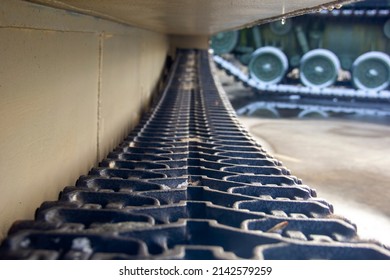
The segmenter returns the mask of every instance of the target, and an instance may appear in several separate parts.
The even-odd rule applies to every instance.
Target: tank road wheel
[[[218,55],[231,52],[236,46],[238,42],[238,39],[239,35],[238,31],[229,31],[225,32],[222,32],[218,33],[211,38],[211,47],[214,51],[215,52],[213,53]]]
[[[373,52],[368,52],[358,57],[354,62],[352,68],[352,79],[353,83],[358,89],[367,90],[379,91],[384,89],[389,86],[390,82],[390,57],[386,54],[381,52],[371,51]]]
[[[253,54],[249,63],[249,72],[252,78],[258,82],[265,85],[274,84],[280,82],[285,75],[288,68],[288,61],[286,55],[282,51],[275,47],[268,46],[257,49]]]
[[[280,36],[288,34],[291,30],[293,26],[292,20],[288,18],[289,19],[287,19],[280,21],[274,21],[270,23],[270,28],[273,33]]]
[[[316,49],[306,53],[301,59],[300,72],[300,80],[305,86],[317,88],[321,88],[326,87],[332,85],[336,81],[340,67],[340,63],[339,60],[335,54],[328,50],[322,49]]]

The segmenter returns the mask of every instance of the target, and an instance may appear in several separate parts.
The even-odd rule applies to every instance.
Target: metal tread
[[[256,106],[279,109],[296,109],[305,110],[312,109],[317,111],[343,113],[353,113],[367,115],[390,116],[389,101],[390,103],[390,91],[384,90],[377,92],[334,87],[330,88],[311,88],[299,85],[276,84],[274,85],[263,85],[252,79],[237,66],[221,57],[214,55],[213,59],[217,66],[228,74],[234,76],[234,78],[253,90],[263,98],[260,100],[254,101],[238,110],[239,115],[244,114],[249,111],[254,110]]]
[[[378,92],[374,91],[367,91],[344,88],[330,87],[332,88],[311,88],[299,85],[278,84],[272,85],[264,85],[259,83],[252,79],[246,74],[242,72],[239,68],[232,63],[226,60],[220,56],[215,55],[213,58],[215,62],[220,68],[225,70],[228,74],[232,75],[242,82],[246,85],[256,90],[263,91],[279,93],[286,93],[304,95],[310,96],[335,97],[341,97],[358,98],[372,100],[372,99],[383,100],[390,100],[390,90],[383,90]]]
[[[93,168],[87,176],[81,176],[74,187],[65,187],[57,201],[43,203],[36,213],[35,220],[15,222],[0,248],[0,259],[241,259],[390,259],[390,251],[379,243],[358,239],[355,226],[345,219],[333,216],[332,205],[316,197],[315,191],[304,184],[257,144],[237,120],[235,113],[220,86],[213,79],[212,62],[206,51],[181,51],[177,56],[166,88],[155,108],[142,120],[138,126],[97,168]]]
[[[315,13],[307,14],[310,16],[317,16],[338,17],[347,17],[360,18],[365,17],[363,18],[384,17],[389,17],[390,13],[390,9],[382,8],[357,9],[350,9],[346,8],[342,9],[328,9],[324,8]]]

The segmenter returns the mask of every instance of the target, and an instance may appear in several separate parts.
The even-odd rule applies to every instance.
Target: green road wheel
[[[387,54],[380,52],[372,51],[374,52],[368,52],[358,57],[354,62],[352,68],[352,82],[358,89],[374,91],[379,91],[384,89],[388,87],[390,83],[390,58]]]
[[[236,46],[238,42],[238,31],[229,31],[227,32],[222,32],[212,36],[211,41],[211,47],[214,51],[215,52],[213,53],[218,55],[228,53],[232,51]]]
[[[253,54],[249,64],[249,71],[251,78],[262,84],[268,85],[271,84],[275,84],[281,81],[285,74],[288,68],[288,61],[286,55],[282,51],[277,48],[273,47],[263,47],[256,50]]]
[[[300,68],[300,79],[303,84],[308,87],[317,88],[322,88],[333,85],[337,79],[340,68],[340,63],[336,55],[329,50],[321,49],[316,49],[306,53],[302,58]]]

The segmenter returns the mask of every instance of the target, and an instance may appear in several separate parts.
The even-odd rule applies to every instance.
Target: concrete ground
[[[334,205],[335,214],[344,216],[357,225],[359,235],[363,238],[378,240],[390,246],[390,123],[382,119],[366,121],[361,117],[360,121],[343,118],[311,119],[299,119],[295,118],[281,119],[275,119],[240,117],[241,121],[266,150],[279,160],[307,185],[317,190],[318,197],[323,198]],[[234,106],[240,107],[252,93],[225,75],[220,73],[220,79]]]

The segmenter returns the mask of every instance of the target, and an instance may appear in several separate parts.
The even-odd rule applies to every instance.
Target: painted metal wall
[[[339,6],[345,2],[358,1],[360,0],[228,0],[147,0],[69,0],[24,0],[27,1],[38,3],[108,19],[117,22],[124,23],[167,34],[194,36],[209,35],[232,29],[238,29],[269,21],[297,15],[320,9],[332,9]]]
[[[30,218],[42,201],[55,199],[61,189],[66,185],[73,184],[80,174],[85,173],[117,145],[138,121],[141,111],[148,103],[149,97],[158,83],[169,48],[169,38],[165,35],[123,25],[92,17],[77,14],[20,1],[2,0],[0,6],[0,239],[4,236],[13,220]]]

